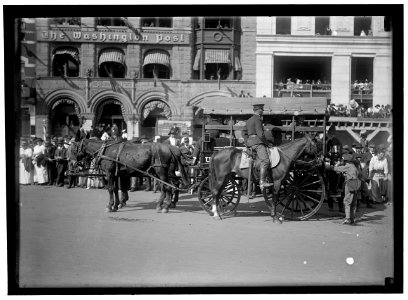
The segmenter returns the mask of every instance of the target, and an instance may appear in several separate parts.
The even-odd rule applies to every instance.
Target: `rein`
[[[103,155],[99,156],[103,159],[109,160],[110,161],[115,162],[122,165],[134,170],[150,177],[164,184],[180,191],[187,191],[191,188],[185,189],[179,188],[168,183],[152,175],[147,172],[141,170],[135,167],[133,167],[123,162],[118,161],[110,157]]]

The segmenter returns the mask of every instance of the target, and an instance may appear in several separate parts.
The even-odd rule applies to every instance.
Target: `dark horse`
[[[146,172],[153,167],[161,180],[169,184],[170,169],[173,173],[177,167],[181,173],[184,186],[188,185],[187,177],[181,164],[181,154],[178,149],[169,145],[157,143],[133,144],[135,143],[116,141],[110,140],[104,143],[103,141],[90,139],[84,139],[77,142],[75,154],[78,160],[84,157],[96,157],[97,162],[99,159],[99,168],[104,171],[107,182],[107,189],[109,193],[109,201],[106,207],[106,212],[114,212],[119,208],[125,206],[128,199],[127,189],[121,188],[122,192],[122,199],[119,200],[118,189],[118,179],[120,178],[127,182],[130,176],[139,176],[142,174],[133,168]],[[163,183],[161,186],[161,194],[156,207],[157,211],[167,213],[172,197],[172,188]]]
[[[235,174],[240,177],[248,179],[249,175],[249,169],[240,169],[242,150],[232,147],[217,152],[212,155],[210,166],[210,187],[213,198],[214,199],[213,206],[214,217],[219,218],[219,199],[225,185],[231,178]],[[292,162],[298,158],[302,154],[316,155],[317,151],[317,148],[310,136],[306,135],[306,136],[289,143],[283,145],[278,148],[280,156],[280,160],[277,166],[269,170],[269,177],[272,177],[274,185],[271,187],[272,193],[272,205],[269,206],[272,218],[275,223],[281,223],[280,219],[276,214],[277,194],[279,191],[282,181],[286,176],[291,167]],[[253,174],[259,173],[259,163],[255,162],[254,165]],[[257,179],[253,175],[251,179],[257,181]],[[264,198],[267,191],[266,188],[264,192]]]

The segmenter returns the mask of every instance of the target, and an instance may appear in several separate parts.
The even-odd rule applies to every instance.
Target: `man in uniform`
[[[246,121],[246,125],[248,134],[247,145],[249,147],[256,152],[258,160],[260,161],[260,187],[262,191],[265,187],[273,186],[273,183],[268,183],[266,179],[269,165],[269,157],[267,151],[267,147],[268,143],[265,137],[264,130],[262,123],[262,119],[263,111],[264,104],[257,104],[253,106],[254,115]]]

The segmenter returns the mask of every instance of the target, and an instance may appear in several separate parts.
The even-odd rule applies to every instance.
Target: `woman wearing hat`
[[[46,150],[44,144],[43,146],[43,141],[40,137],[36,141],[36,145],[33,150],[34,175],[34,183],[37,183],[41,185],[48,183],[48,172],[46,166],[45,154]]]
[[[24,140],[22,141],[21,142],[20,152],[19,171],[19,183],[25,185],[29,185],[33,183],[33,172],[32,157],[33,153],[32,149],[28,146],[28,142]]]
[[[386,150],[384,145],[380,144],[377,148],[377,155],[373,156],[370,161],[369,166],[369,177],[371,180],[371,190],[374,202],[379,203],[386,202],[386,195],[387,193],[386,189],[386,185],[388,178],[389,171],[388,166],[388,162],[384,155]]]

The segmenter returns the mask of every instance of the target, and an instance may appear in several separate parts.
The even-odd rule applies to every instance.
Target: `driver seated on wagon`
[[[262,123],[262,117],[264,108],[264,104],[257,104],[253,106],[254,115],[248,119],[246,123],[248,138],[246,143],[248,148],[256,152],[257,158],[260,162],[260,187],[262,191],[265,187],[269,187],[273,185],[273,183],[266,182],[268,169],[270,163],[269,158],[267,151],[267,147],[268,143],[265,136],[264,129]]]

